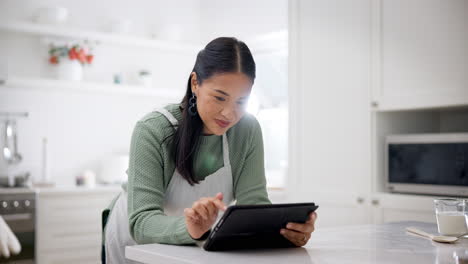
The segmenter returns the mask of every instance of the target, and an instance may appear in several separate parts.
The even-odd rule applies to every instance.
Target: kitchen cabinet
[[[318,223],[319,227],[414,220],[428,222],[435,222],[432,201],[434,197],[390,193],[385,189],[384,164],[384,144],[386,136],[392,134],[468,132],[468,66],[465,61],[468,56],[468,2],[461,0],[452,1],[422,0],[409,1],[397,0],[346,1],[296,0],[289,2],[289,104],[290,121],[288,197],[291,202],[315,201],[320,205]]]
[[[372,69],[373,73],[372,88],[372,105],[379,110],[405,110],[468,105],[468,89],[466,89],[468,81],[468,65],[466,61],[468,54],[468,2],[464,0],[445,1],[435,0],[372,0]]]
[[[419,221],[432,223],[436,223],[436,221],[433,204],[434,197],[402,194],[378,193],[380,194],[374,194],[370,202],[372,207],[373,221],[376,224],[388,223],[402,221]]]
[[[47,188],[38,190],[37,199],[36,247],[37,263],[41,264],[45,263],[49,264],[54,263],[97,263],[100,261],[101,239],[101,212],[120,191],[121,187],[74,188]]]
[[[468,2],[461,0],[449,1],[425,0],[403,1],[376,0],[372,1],[371,64],[372,96],[371,100],[372,110],[371,135],[371,158],[373,181],[371,202],[374,222],[379,223],[408,220],[436,222],[433,205],[433,197],[429,196],[398,194],[389,193],[385,186],[385,139],[387,135],[402,134],[445,133],[468,133],[468,80],[466,59],[468,55],[468,33],[465,28],[468,24]]]
[[[315,191],[310,194],[310,196],[312,201],[319,205],[317,222],[316,223],[316,228],[323,228],[341,226],[366,224],[368,223],[372,223],[373,220],[371,216],[372,212],[372,208],[369,205],[369,200],[367,195],[348,193],[319,192]]]
[[[370,157],[370,129],[369,64],[370,6],[368,1],[331,1],[327,0],[319,1],[298,0],[289,2],[289,101],[290,124],[288,197],[292,202],[311,201],[318,203],[320,207],[318,211],[320,226],[359,224],[371,223],[370,209],[367,198],[371,190],[371,178],[369,165]]]

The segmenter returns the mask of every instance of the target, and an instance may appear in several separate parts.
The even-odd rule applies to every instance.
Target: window
[[[283,188],[285,184],[286,175],[288,167],[288,78],[288,67],[287,63],[288,59],[287,48],[287,32],[281,31],[263,37],[264,41],[253,41],[253,45],[250,44],[257,66],[257,77],[252,92],[247,111],[256,116],[262,128],[265,154],[265,169],[268,187],[273,188]]]

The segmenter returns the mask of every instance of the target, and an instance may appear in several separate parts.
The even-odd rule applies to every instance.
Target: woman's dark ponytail
[[[255,63],[252,55],[245,43],[234,38],[224,37],[220,37],[207,44],[205,48],[198,53],[194,67],[192,71],[196,74],[198,84],[201,85],[203,81],[211,77],[216,74],[236,72],[241,72],[250,77],[253,83],[255,76]],[[181,102],[182,119],[174,135],[173,147],[173,151],[175,158],[176,170],[192,185],[199,183],[195,178],[193,168],[194,157],[198,150],[200,140],[203,130],[203,123],[199,115],[190,115],[189,110],[190,105],[189,101],[192,96],[191,81],[192,73],[188,79],[186,94]]]

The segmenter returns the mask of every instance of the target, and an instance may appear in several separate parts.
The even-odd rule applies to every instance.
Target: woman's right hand
[[[219,210],[226,211],[226,206],[223,201],[223,193],[219,193],[214,197],[204,197],[193,203],[192,208],[185,208],[184,211],[185,218],[187,229],[190,235],[193,239],[197,239],[203,236],[210,229],[217,219],[218,214]]]

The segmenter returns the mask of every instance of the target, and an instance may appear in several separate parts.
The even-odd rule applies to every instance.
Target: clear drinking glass
[[[464,214],[466,222],[467,230],[468,228],[468,199],[465,199],[464,202]],[[468,250],[466,252],[467,254],[467,258],[468,256]],[[468,233],[468,229],[467,231],[466,233]],[[467,261],[468,263],[468,258]],[[467,235],[468,235],[468,234],[465,234]]]
[[[441,199],[434,199],[434,203],[436,215],[437,220],[438,230],[441,235],[454,236],[460,236],[468,233],[468,227],[467,220],[465,215],[467,210],[467,200],[462,199],[448,198],[443,198]]]

